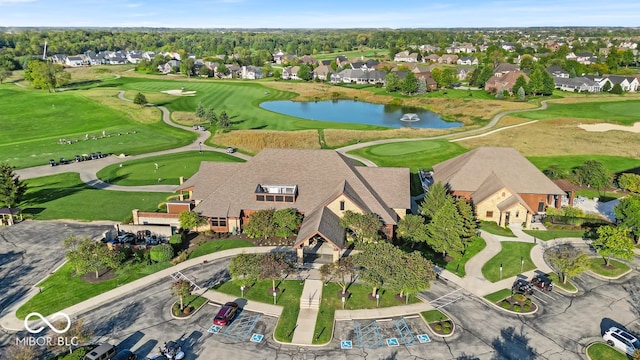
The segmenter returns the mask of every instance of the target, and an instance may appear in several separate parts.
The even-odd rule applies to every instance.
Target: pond
[[[288,115],[312,120],[375,125],[393,128],[407,127],[420,128],[435,128],[439,129],[461,127],[463,123],[443,120],[438,114],[424,109],[392,105],[375,104],[349,100],[338,100],[336,101],[302,102],[286,101],[275,101],[263,102],[260,106],[267,110]],[[415,114],[419,117],[419,121],[403,121],[399,120],[406,114]]]

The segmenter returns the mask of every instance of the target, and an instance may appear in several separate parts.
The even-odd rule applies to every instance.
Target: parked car
[[[118,242],[123,243],[135,243],[136,237],[133,233],[125,233],[118,236]]]
[[[117,351],[116,347],[110,344],[106,343],[100,345],[84,356],[83,360],[102,360],[111,359],[115,355]]]
[[[236,150],[232,147],[227,147],[226,150],[227,153],[234,153],[235,151]]]
[[[524,279],[518,279],[513,283],[512,288],[512,292],[514,293],[528,295],[532,295],[533,293],[533,289],[532,284],[528,281]]]
[[[155,235],[147,235],[149,236],[145,236],[145,244],[148,245],[157,245],[162,241]]]
[[[532,279],[531,284],[532,284],[541,290],[546,291],[550,291],[553,289],[553,285],[552,280],[545,275],[537,275]]]
[[[635,337],[627,332],[620,329],[616,327],[610,327],[603,335],[603,340],[607,342],[607,344],[623,352],[630,356],[633,356],[635,351],[640,349],[640,341]]]
[[[214,325],[225,326],[229,324],[233,319],[237,313],[239,307],[237,303],[233,302],[226,302],[220,309],[214,319],[213,322]]]

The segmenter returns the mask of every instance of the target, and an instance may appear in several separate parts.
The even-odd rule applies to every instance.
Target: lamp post
[[[241,291],[241,298],[244,298],[244,291],[245,287],[243,286],[240,287]]]
[[[277,292],[275,291],[273,291],[274,305],[276,305],[276,300]]]
[[[500,280],[502,280],[502,273],[503,267],[501,263],[500,265],[499,271],[500,273]]]
[[[524,260],[522,256],[521,257],[521,274],[523,271]]]
[[[345,307],[345,298],[343,295],[341,299],[342,303],[342,308],[344,311]]]
[[[202,142],[199,142],[199,152],[202,156]]]
[[[379,301],[380,295],[378,294],[376,294],[376,307],[379,307]]]
[[[408,304],[409,293],[407,292],[405,295],[405,304]]]

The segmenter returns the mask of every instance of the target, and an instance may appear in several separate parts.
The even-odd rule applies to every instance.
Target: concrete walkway
[[[313,337],[321,300],[323,287],[323,281],[318,278],[317,270],[312,273],[311,277],[306,279],[300,299],[300,309],[296,324],[296,327],[292,339],[292,344],[295,345],[307,346],[313,344]]]

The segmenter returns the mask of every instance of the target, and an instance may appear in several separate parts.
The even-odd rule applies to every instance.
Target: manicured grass
[[[486,247],[486,241],[480,237],[474,237],[474,239],[468,244],[464,254],[458,259],[454,259],[446,264],[445,268],[461,277],[466,276],[465,265],[470,259],[481,251]]]
[[[24,180],[28,187],[24,198],[20,206],[25,214],[39,220],[62,219],[72,219],[85,221],[102,220],[120,221],[131,216],[131,209],[140,209],[140,211],[156,211],[159,204],[167,200],[172,194],[168,193],[142,192],[126,192],[95,189],[82,182],[77,173],[63,173],[61,174]]]
[[[180,175],[186,179],[190,177],[198,171],[202,161],[237,162],[244,162],[244,160],[238,158],[227,154],[210,151],[205,151],[201,154],[197,151],[192,151],[151,157],[123,162],[121,168],[120,164],[114,164],[100,170],[96,175],[103,181],[118,185],[129,186],[152,185],[158,184],[158,178],[162,179],[161,184],[168,185],[166,184],[178,185]],[[155,164],[158,164],[158,170],[155,169]]]
[[[613,260],[614,259],[609,260],[609,267],[602,267],[605,263],[604,259],[600,257],[592,258],[590,262],[589,269],[595,273],[607,277],[616,277],[630,270],[629,266],[619,261]]]
[[[189,254],[188,258],[190,259],[216,252],[235,248],[252,247],[254,244],[246,240],[240,239],[229,239],[227,240],[214,240],[206,242],[202,244]]]
[[[148,109],[154,117],[142,123],[133,119],[128,113],[93,100],[74,91],[51,93],[41,91],[2,86],[0,92],[0,162],[7,162],[11,165],[20,168],[48,164],[49,159],[73,159],[75,154],[80,155],[100,151],[105,154],[133,154],[156,151],[186,145],[195,139],[195,134],[168,126],[162,122],[159,110]],[[145,111],[127,104],[132,112]],[[65,139],[73,143],[60,144],[60,139]],[[102,138],[103,130],[107,136]],[[90,140],[84,140],[87,134]]]
[[[420,313],[424,320],[428,323],[445,320],[446,320],[450,319],[445,314],[438,310],[429,310]]]
[[[531,112],[522,112],[513,115],[530,119],[542,120],[558,118],[572,118],[601,119],[605,122],[617,123],[624,125],[632,125],[637,121],[637,115],[640,110],[640,101],[636,100],[631,100],[627,101],[619,101],[601,102],[595,101],[565,104],[553,103],[548,103],[548,107],[546,110]]]
[[[509,228],[501,227],[495,222],[491,221],[481,221],[480,224],[480,229],[495,235],[510,237],[516,237],[513,233]]]
[[[329,283],[322,289],[322,298],[314,332],[313,344],[324,344],[330,341],[332,334],[335,310],[342,310],[342,304],[341,297],[337,294],[342,291],[341,287],[334,283]],[[368,309],[376,308],[376,300],[368,298],[372,289],[360,284],[351,284],[347,290],[351,295],[346,299],[345,306],[345,310]],[[396,298],[395,294],[379,290],[380,298],[379,307],[388,307],[404,305],[406,300]],[[410,293],[408,303],[411,304],[420,302],[421,301]]]
[[[312,55],[317,60],[334,60],[341,55],[347,57],[348,59],[359,58],[363,56],[367,59],[376,57],[381,58],[386,57],[388,53],[388,49],[373,49],[367,48],[362,50],[344,51],[328,53],[323,53]]]
[[[589,199],[598,198],[600,202],[607,202],[625,196],[625,194],[616,192],[599,191],[596,189],[581,189],[576,191],[576,197],[581,196],[589,198]]]
[[[512,295],[512,293],[510,289],[503,289],[498,291],[484,296],[484,298],[492,302],[492,303],[496,303]]]
[[[66,263],[57,271],[38,285],[43,291],[37,294],[20,307],[17,311],[18,318],[22,319],[31,312],[38,312],[45,316],[61,310],[113,289],[120,285],[128,283],[171,266],[169,262],[146,265],[138,265],[124,268],[118,272],[118,277],[95,284],[89,283],[73,275],[75,270],[71,263]]]
[[[184,307],[189,306],[193,307],[194,311],[198,309],[208,301],[208,299],[197,294],[191,294],[183,299]],[[179,303],[179,299],[177,299],[178,305]]]
[[[627,356],[621,352],[615,349],[604,343],[595,343],[588,347],[587,352],[589,356],[593,360],[628,360]]]
[[[610,172],[615,173],[624,171],[638,167],[640,167],[640,159],[628,158],[628,157],[604,155],[597,155],[561,155],[555,156],[531,157],[527,157],[528,160],[533,163],[536,167],[542,171],[550,167],[551,165],[555,165],[568,172],[569,172],[576,167],[581,166],[586,160],[595,160],[601,162]]]
[[[576,292],[577,288],[572,284],[570,280],[567,281],[567,283],[563,283],[560,279],[557,273],[553,273],[547,274],[547,275],[552,281],[555,287],[558,287],[565,290],[569,292]]]
[[[372,161],[379,166],[388,167],[409,167],[414,173],[421,169],[430,169],[436,164],[454,157],[468,151],[456,143],[452,143],[445,140],[423,140],[425,141],[402,142],[376,145],[348,152],[363,157]]]
[[[530,257],[530,252],[534,244],[530,243],[514,242],[501,242],[502,250],[495,256],[482,266],[482,273],[485,278],[492,282],[496,282],[500,280],[500,267],[502,264],[502,279],[505,279],[521,273],[521,257],[524,261],[523,272],[535,269],[535,266]]]
[[[558,238],[582,238],[585,232],[580,230],[579,231],[561,230],[522,230],[527,234],[541,240],[546,241]]]
[[[285,280],[280,282],[276,281],[276,286],[281,290],[278,295],[276,304],[282,306],[283,310],[274,333],[277,340],[283,342],[291,342],[293,334],[293,330],[296,324],[300,308],[300,298],[303,286],[298,280]],[[268,291],[272,286],[272,281],[260,281],[244,291],[244,295],[246,299],[264,303],[273,304],[273,297]],[[240,286],[233,281],[228,281],[213,289],[240,298],[241,294]]]

